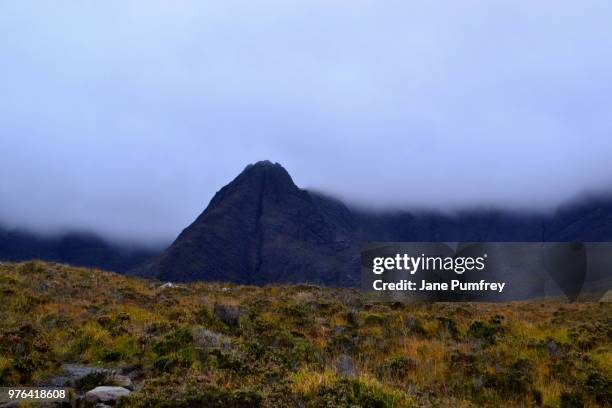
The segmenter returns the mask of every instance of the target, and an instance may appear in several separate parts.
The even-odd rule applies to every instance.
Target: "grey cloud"
[[[232,178],[248,163],[265,158],[283,163],[300,186],[329,192],[350,201],[367,206],[452,209],[483,205],[543,211],[584,192],[612,189],[612,41],[612,3],[601,1],[514,2],[454,1],[415,2],[395,1],[150,1],[83,3],[64,1],[45,3],[24,0],[0,3],[0,155],[0,221],[6,224],[49,230],[67,227],[93,229],[111,236],[152,241],[170,239],[201,211],[215,192]]]

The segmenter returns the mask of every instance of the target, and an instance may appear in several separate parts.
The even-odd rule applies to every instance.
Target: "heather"
[[[70,365],[100,367],[74,384],[78,394],[98,385],[109,385],[113,380],[103,370],[115,370],[131,380],[132,394],[118,402],[119,406],[154,407],[220,406],[225,407],[402,407],[431,406],[447,407],[496,406],[600,407],[612,405],[612,305],[608,303],[568,303],[555,300],[502,303],[383,303],[370,300],[354,289],[328,288],[312,285],[270,285],[261,287],[219,283],[167,284],[159,281],[130,277],[104,271],[43,262],[0,263],[0,385],[45,385]]]

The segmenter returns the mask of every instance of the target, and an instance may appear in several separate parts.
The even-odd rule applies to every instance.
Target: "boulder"
[[[121,398],[129,395],[130,391],[125,388],[117,386],[99,386],[87,392],[85,395],[86,400],[91,402],[114,403]]]
[[[341,354],[338,358],[336,362],[335,367],[337,371],[340,375],[347,376],[356,376],[356,370],[355,365],[353,359],[349,356],[345,354]]]

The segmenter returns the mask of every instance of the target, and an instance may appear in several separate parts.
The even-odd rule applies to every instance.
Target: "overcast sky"
[[[585,191],[612,190],[612,3],[608,1],[491,1],[230,0],[216,1],[48,1],[7,0],[0,2],[0,223],[45,230],[69,227],[92,229],[108,236],[151,241],[170,240],[205,208],[213,194],[251,162],[266,158],[284,165],[299,186],[329,192],[348,201],[378,207],[393,206],[453,209],[481,205],[538,210],[549,209]]]

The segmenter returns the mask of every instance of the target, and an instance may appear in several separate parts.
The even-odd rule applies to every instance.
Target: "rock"
[[[36,386],[61,387],[66,387],[66,386],[78,388],[78,383],[84,378],[94,373],[102,373],[109,376],[113,373],[113,369],[91,366],[72,364],[65,364],[62,368],[62,372],[58,374],[45,379]]]
[[[483,385],[483,377],[480,375],[472,378],[472,383],[474,390],[479,391],[482,389]]]
[[[130,394],[129,390],[125,388],[117,386],[99,386],[87,392],[85,395],[86,400],[90,402],[114,403],[122,397],[124,397]]]
[[[168,282],[163,284],[158,288],[161,289],[169,289],[176,288],[179,286],[170,282]]]
[[[223,335],[219,333],[214,332],[201,327],[196,327],[192,329],[192,334],[194,339],[194,343],[196,347],[208,348],[226,348],[226,349],[231,347],[231,343],[230,339]]]
[[[341,354],[338,358],[335,365],[336,369],[340,375],[349,376],[356,376],[356,370],[355,365],[353,359],[349,356],[345,354]]]
[[[551,340],[546,343],[546,347],[548,351],[551,355],[556,356],[559,349],[558,344],[553,340]]]
[[[567,350],[567,347],[562,344],[558,343],[552,339],[548,339],[550,340],[545,344],[546,351],[547,350],[550,355],[557,358],[562,357],[566,354]]]

